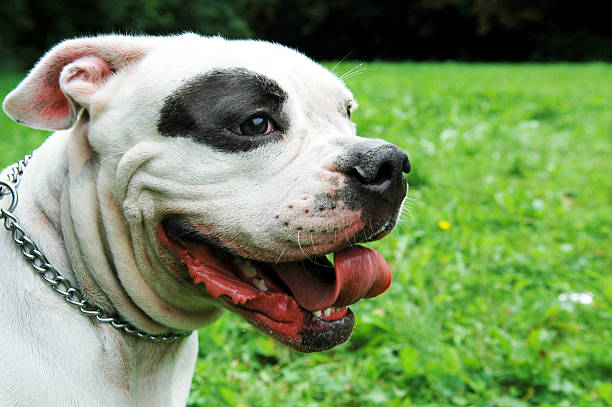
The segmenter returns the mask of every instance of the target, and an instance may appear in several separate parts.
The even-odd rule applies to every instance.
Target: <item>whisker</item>
[[[314,241],[312,238],[312,233],[311,236],[311,241],[314,252],[315,250],[315,255],[307,255],[302,246],[300,240],[300,231],[298,230],[297,236],[297,240],[298,246],[300,250],[305,257],[304,261],[306,259],[307,259],[311,262],[319,266],[326,267],[327,265],[316,262],[313,258],[314,257],[318,257],[318,254],[316,254],[316,244],[315,246]]]
[[[345,75],[342,79],[342,80],[346,81],[346,80],[355,76],[359,75],[365,71],[366,70],[359,70],[352,72],[349,74]]]
[[[415,203],[418,204],[423,205],[423,204],[419,199],[414,197],[407,196],[406,195],[405,200],[411,203]]]
[[[415,216],[414,215],[408,208],[403,208],[400,214],[400,218],[399,216],[400,221],[409,221],[412,223],[414,223]]]
[[[301,252],[307,257],[308,257],[304,250],[303,249],[300,242],[300,230],[298,230],[297,233],[297,240],[298,246]]]
[[[314,254],[315,252],[315,257],[319,256],[318,255],[316,247],[316,244],[314,242],[314,237],[312,233],[310,233],[310,238],[311,244],[313,248]]]
[[[343,80],[349,78],[350,76],[354,76],[355,71],[359,71],[358,72],[357,74],[363,72],[363,71],[364,70],[360,69],[363,65],[363,63],[361,63],[356,66],[350,69],[345,73],[343,75],[339,76],[339,79]]]
[[[400,236],[400,234],[398,229],[400,228],[400,224],[398,223],[396,226],[396,228],[394,228],[394,233],[395,231],[396,236],[399,240]]]
[[[337,62],[331,70],[331,72],[334,72],[335,74],[335,69],[346,59],[352,54],[354,50],[350,50],[341,60]]]
[[[285,251],[288,247],[289,246],[287,243],[283,249],[279,255],[279,256],[274,263],[275,264],[277,264],[280,260]]]

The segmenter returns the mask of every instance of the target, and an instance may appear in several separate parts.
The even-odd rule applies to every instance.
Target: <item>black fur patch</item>
[[[165,100],[157,126],[160,133],[169,137],[189,137],[217,149],[228,152],[247,151],[281,139],[289,126],[288,115],[282,110],[288,96],[286,92],[274,81],[262,75],[240,68],[211,71],[192,79]],[[252,136],[243,136],[231,131],[253,116],[263,116],[274,123],[275,130],[266,135]]]

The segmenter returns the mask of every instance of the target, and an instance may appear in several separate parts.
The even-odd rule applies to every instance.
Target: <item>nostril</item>
[[[360,167],[355,167],[351,169],[347,172],[348,176],[355,179],[360,183],[362,184],[367,182],[366,180],[366,176],[363,171]]]
[[[379,185],[392,178],[394,171],[394,165],[389,161],[383,161],[379,166],[362,168],[362,166],[357,166],[353,168],[349,175],[350,175],[357,179],[361,184],[368,185]]]
[[[389,161],[385,161],[381,166],[379,169],[378,173],[375,178],[372,182],[378,184],[391,179],[393,176],[395,171],[394,169],[394,165]]]

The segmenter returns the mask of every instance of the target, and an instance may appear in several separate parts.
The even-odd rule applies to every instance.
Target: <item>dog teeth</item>
[[[339,311],[343,309],[343,307],[338,308],[334,307],[329,307],[323,310],[313,311],[311,312],[314,316],[321,317],[321,315],[325,315],[323,316],[328,317],[332,314],[331,313]]]
[[[254,285],[260,290],[265,292],[266,291],[268,290],[265,284],[264,280],[255,278],[253,281]]]
[[[242,267],[242,270],[245,275],[250,278],[255,277],[257,273],[256,270],[250,262],[246,262]]]
[[[239,258],[235,258],[234,261],[235,265],[239,268],[246,277],[251,278],[255,277],[257,273],[257,272],[255,268],[250,261],[243,259]]]

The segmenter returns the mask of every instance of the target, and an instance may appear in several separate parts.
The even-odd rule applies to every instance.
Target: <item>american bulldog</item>
[[[358,137],[350,115],[358,104],[340,79],[302,54],[278,44],[187,35],[161,37],[112,35],[68,40],[52,48],[3,102],[4,111],[14,120],[29,127],[55,131],[33,154],[12,184],[13,192],[5,185],[0,202],[5,229],[17,223],[23,232],[0,230],[0,300],[2,304],[0,351],[0,406],[180,406],[186,403],[198,350],[196,330],[216,320],[226,309],[239,315],[261,331],[301,352],[323,351],[348,340],[355,319],[348,305],[383,292],[391,282],[390,268],[378,252],[357,244],[382,238],[395,227],[407,187],[403,173],[411,170],[408,158],[400,148],[384,141]],[[41,281],[35,269],[47,260],[60,277],[43,272]],[[5,169],[2,180],[13,170]]]

